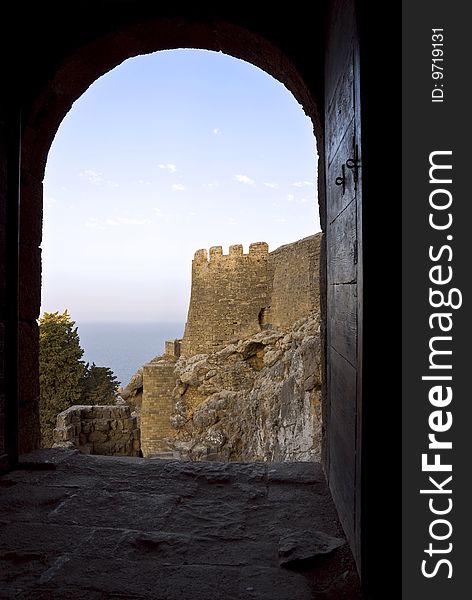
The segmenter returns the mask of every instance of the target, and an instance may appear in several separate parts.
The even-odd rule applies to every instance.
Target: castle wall
[[[177,381],[174,372],[175,360],[161,359],[155,362],[151,362],[143,366],[143,393],[140,422],[141,430],[141,448],[144,457],[149,457],[156,453],[169,451],[164,438],[175,436],[175,430],[170,423],[170,418],[174,408],[172,393]]]
[[[284,330],[290,329],[295,322],[306,316],[313,310],[319,310],[319,261],[321,233],[319,233],[280,247],[269,254],[268,259],[268,270],[272,285],[270,292],[270,308],[264,313],[263,324],[271,324],[274,328]]]
[[[183,340],[166,341],[165,356],[143,367],[143,395],[140,420],[141,428],[141,446],[144,457],[171,451],[165,439],[175,437],[176,431],[169,421],[174,412],[174,401],[173,391],[177,384],[175,364],[180,355],[186,358],[199,354],[210,354],[231,343],[247,338],[265,329],[290,330],[294,323],[319,307],[319,253],[321,234],[317,234],[281,247],[269,254],[267,243],[251,243],[248,254],[244,254],[242,245],[230,246],[228,255],[223,254],[221,247],[210,247],[209,256],[206,250],[197,250],[192,263],[192,286],[188,316]],[[191,390],[186,390],[186,403],[190,402]],[[204,399],[197,394],[198,404]]]
[[[192,283],[190,304],[185,332],[182,344],[182,356],[188,356],[215,351],[227,344],[253,334],[260,330],[259,317],[262,309],[268,305],[270,283],[267,266],[268,248],[267,243],[252,243],[249,248],[249,254],[244,254],[242,245],[230,246],[228,255],[223,255],[221,247],[211,247],[208,258],[206,249],[197,251],[192,264]]]
[[[192,265],[192,281],[191,296],[187,321],[181,348],[182,356],[187,357],[197,354],[213,352],[232,342],[245,338],[269,327],[285,330],[290,328],[297,320],[307,315],[311,310],[319,308],[319,250],[321,234],[317,234],[281,247],[269,253],[267,243],[255,243],[250,245],[248,254],[244,254],[241,245],[230,246],[228,255],[223,254],[221,247],[210,247],[209,258],[206,250],[197,250]]]

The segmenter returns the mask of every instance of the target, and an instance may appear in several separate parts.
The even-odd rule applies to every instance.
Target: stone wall
[[[175,359],[165,358],[159,358],[143,366],[143,395],[141,409],[140,425],[141,429],[142,451],[144,458],[160,452],[165,452],[169,450],[164,438],[175,436],[175,431],[171,425],[170,418],[174,409],[174,404],[172,393],[178,379],[174,373]]]
[[[165,341],[165,348],[164,352],[165,356],[179,358],[181,353],[181,344],[182,340],[178,339],[170,340]]]
[[[140,456],[140,434],[135,416],[131,416],[131,410],[129,406],[97,405],[93,406],[75,405],[57,415],[57,424],[54,430],[54,447],[77,448],[81,453],[89,454],[131,456]]]
[[[319,310],[319,251],[321,234],[317,234],[279,248],[269,254],[267,244],[262,242],[249,245],[249,254],[244,254],[242,245],[230,246],[228,255],[223,255],[221,247],[210,247],[209,258],[206,250],[197,250],[192,264],[192,289],[187,321],[180,351],[184,357],[217,351],[229,343],[243,339],[265,329],[272,327],[283,330],[289,330],[295,322],[313,310]]]
[[[182,355],[189,356],[218,349],[231,340],[238,340],[260,330],[259,317],[262,308],[267,306],[270,286],[267,264],[268,254],[268,245],[262,242],[250,244],[249,254],[244,254],[242,245],[230,246],[228,255],[224,255],[220,246],[210,248],[208,259],[207,250],[198,250],[192,262],[192,279],[191,296],[187,321],[182,346]]]
[[[264,317],[265,321],[280,330],[289,330],[296,321],[307,316],[312,310],[319,311],[319,259],[321,234],[316,234],[290,244],[282,246],[270,253],[268,259],[268,266],[269,274],[272,285],[270,292],[270,307]]]

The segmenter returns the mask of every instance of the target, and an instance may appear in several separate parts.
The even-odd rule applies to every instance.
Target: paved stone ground
[[[350,552],[342,534],[320,465],[316,463],[239,463],[185,462],[130,458],[87,456],[64,450],[42,450],[23,458],[22,468],[0,478],[0,599],[40,600],[52,599],[207,600],[350,600],[359,599],[358,582]]]

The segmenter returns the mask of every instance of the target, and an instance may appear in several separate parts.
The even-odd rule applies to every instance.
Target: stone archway
[[[39,246],[41,242],[42,182],[49,149],[60,123],[73,104],[95,80],[128,58],[160,50],[187,47],[221,51],[254,64],[279,80],[292,92],[312,121],[319,148],[319,197],[323,198],[323,152],[321,119],[314,99],[296,68],[278,48],[260,36],[238,26],[223,22],[202,25],[175,19],[161,19],[121,27],[119,31],[107,34],[83,46],[64,61],[34,100],[24,116],[22,127],[20,254],[20,297],[19,301],[20,319],[20,433],[20,451],[26,451],[37,446],[37,408],[39,395],[36,320],[39,315],[41,275],[41,259]]]
[[[326,377],[324,410],[325,434],[324,466],[342,522],[359,565],[361,553],[361,522],[367,511],[365,502],[361,505],[361,460],[366,457],[361,432],[368,413],[361,410],[363,341],[362,336],[362,273],[364,261],[362,253],[362,179],[359,168],[361,155],[359,60],[358,7],[353,0],[321,2],[319,22],[302,21],[299,16],[276,15],[273,25],[243,9],[228,9],[217,16],[203,9],[176,17],[160,16],[160,9],[124,0],[115,6],[112,19],[106,2],[100,4],[97,18],[91,22],[87,15],[78,15],[67,31],[62,32],[59,42],[48,40],[44,52],[40,41],[52,29],[44,15],[38,16],[41,27],[30,24],[28,46],[33,56],[27,73],[32,79],[21,85],[18,97],[14,94],[8,155],[9,179],[8,198],[10,229],[5,255],[18,256],[18,241],[16,237],[18,152],[21,146],[21,204],[19,242],[19,303],[17,299],[15,259],[11,264],[7,278],[10,317],[19,322],[18,333],[19,375],[15,365],[18,340],[15,327],[10,327],[6,346],[11,356],[5,430],[9,431],[6,449],[11,463],[15,463],[17,455],[17,387],[19,382],[20,451],[35,447],[38,442],[37,412],[39,396],[37,318],[40,306],[42,181],[48,151],[61,120],[74,102],[94,80],[129,57],[158,50],[185,47],[221,51],[255,64],[282,82],[290,90],[312,120],[320,154],[318,180],[322,229],[327,233],[321,263],[330,267],[321,271],[321,301],[325,327],[326,362],[330,365]],[[22,109],[22,133],[20,142],[18,108]]]

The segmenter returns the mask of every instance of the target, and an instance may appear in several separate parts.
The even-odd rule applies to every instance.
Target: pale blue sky
[[[250,242],[268,241],[270,250],[320,230],[316,189],[316,147],[311,123],[295,99],[282,84],[254,66],[220,53],[178,49],[130,59],[95,82],[75,104],[61,125],[49,153],[44,185],[43,284],[42,312],[67,309],[76,321],[185,321],[188,306],[192,257],[195,250],[221,244],[226,253],[230,244],[242,243],[246,253]]]

